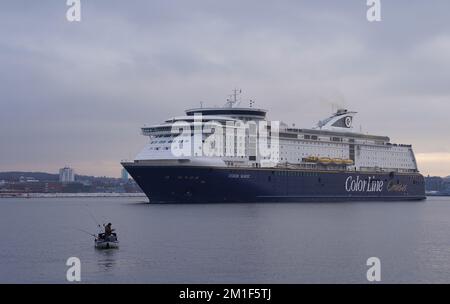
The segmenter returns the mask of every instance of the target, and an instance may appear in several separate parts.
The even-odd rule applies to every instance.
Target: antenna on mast
[[[242,90],[241,89],[237,90],[239,89],[234,89],[233,92],[232,96],[233,98],[233,102],[236,103],[238,102],[238,95],[242,93]]]
[[[226,103],[225,106],[230,108],[234,106],[237,102],[238,104],[238,95],[242,93],[242,90],[240,89],[234,89],[233,92],[234,93],[228,96],[231,98],[228,98]]]

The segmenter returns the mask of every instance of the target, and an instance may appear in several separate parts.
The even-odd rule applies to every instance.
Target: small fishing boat
[[[99,233],[97,237],[96,235],[95,242],[95,247],[98,249],[109,249],[118,248],[119,246],[119,242],[117,238],[117,234],[115,233],[110,234],[112,235],[107,236],[103,233]]]

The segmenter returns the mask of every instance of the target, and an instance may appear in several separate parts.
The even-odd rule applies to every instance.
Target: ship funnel
[[[323,120],[319,121],[313,129],[317,129],[333,131],[338,131],[353,132],[353,116],[358,112],[349,111],[346,109],[338,109],[336,113],[329,117]]]

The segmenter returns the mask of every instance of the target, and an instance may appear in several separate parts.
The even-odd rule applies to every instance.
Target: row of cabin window
[[[310,176],[310,177],[314,176],[318,176],[318,173],[316,172],[312,172],[294,171],[272,171],[272,174],[276,176]]]

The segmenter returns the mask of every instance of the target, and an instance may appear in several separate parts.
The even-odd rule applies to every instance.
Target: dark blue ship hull
[[[314,201],[392,201],[421,200],[425,199],[424,178],[418,173],[405,174],[397,173],[330,171],[295,170],[287,169],[243,168],[196,167],[188,166],[165,166],[143,165],[136,163],[124,163],[122,164],[149,198],[150,202],[161,203],[212,203],[235,202],[291,202]]]

